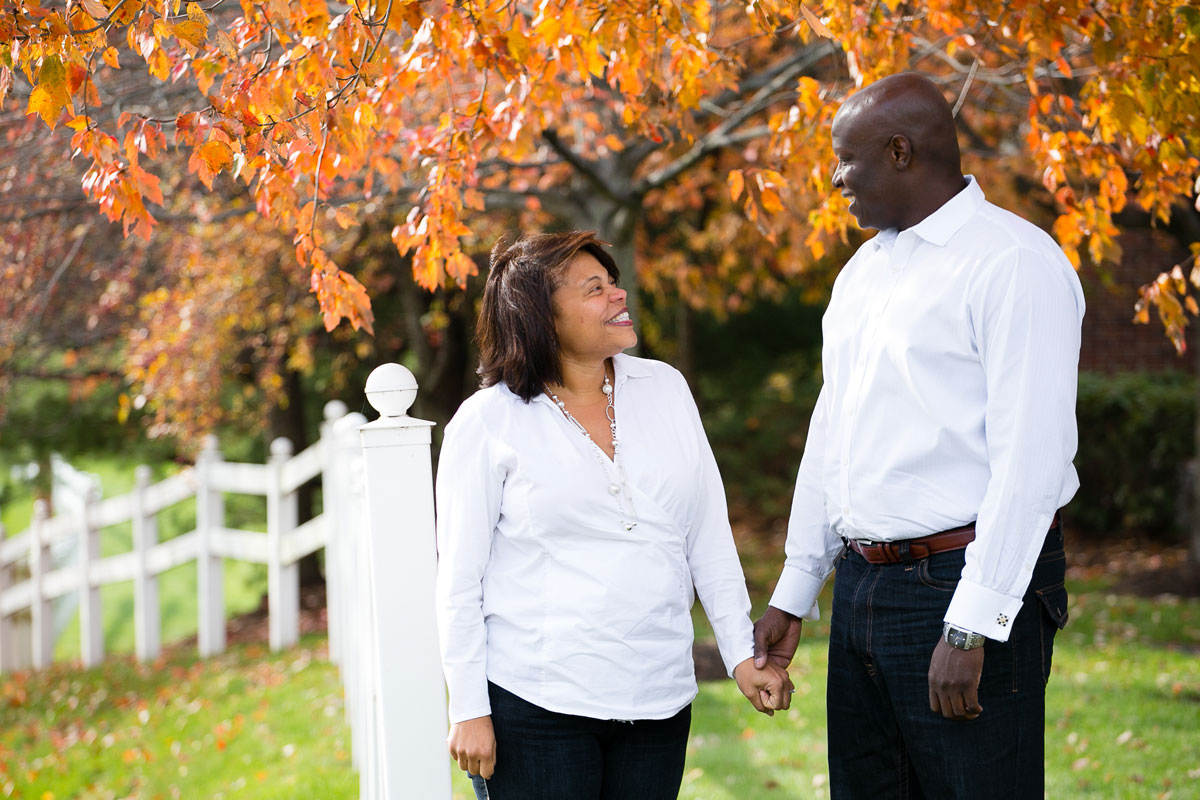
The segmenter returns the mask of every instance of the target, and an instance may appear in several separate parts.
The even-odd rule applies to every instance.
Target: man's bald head
[[[851,96],[838,111],[834,124],[840,117],[846,123],[868,127],[885,136],[897,134],[905,136],[912,143],[914,160],[924,167],[961,177],[961,159],[952,110],[941,91],[931,80],[916,73],[902,73],[883,78]]]
[[[884,78],[850,97],[841,107],[832,122],[832,145],[838,161],[832,184],[849,202],[849,209],[863,228],[906,228],[921,222],[967,185],[961,171],[960,157],[952,111],[940,91],[930,80],[911,72]]]

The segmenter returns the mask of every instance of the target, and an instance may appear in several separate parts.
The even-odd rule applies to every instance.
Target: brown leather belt
[[[891,564],[922,559],[937,553],[963,549],[975,539],[975,522],[967,525],[942,532],[912,539],[875,543],[857,540],[847,540],[847,545],[871,564]],[[1062,523],[1059,517],[1056,513],[1051,526],[1051,531]]]

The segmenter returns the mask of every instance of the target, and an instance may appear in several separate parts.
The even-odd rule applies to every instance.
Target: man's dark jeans
[[[690,704],[670,719],[628,721],[595,719],[548,711],[521,698],[490,682],[489,693],[497,745],[496,773],[486,783],[472,776],[478,800],[676,800],[682,780],[691,715]]]
[[[1042,800],[1044,793],[1044,689],[1050,673],[1054,634],[1066,623],[1065,557],[1060,525],[1050,530],[1008,642],[987,641],[979,693],[982,715],[971,721],[950,721],[929,709],[928,670],[933,651],[942,632],[943,618],[964,565],[964,550],[941,553],[910,563],[875,565],[848,548],[837,562],[831,630],[827,700],[832,800],[955,800]]]

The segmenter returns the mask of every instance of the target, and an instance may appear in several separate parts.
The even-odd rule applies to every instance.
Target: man
[[[933,82],[914,74],[899,74],[870,85],[844,102],[833,122],[832,143],[838,161],[833,180],[861,227],[880,231],[860,248],[837,278],[823,323],[823,380],[797,479],[781,577],[766,612],[756,625],[756,659],[786,666],[795,653],[803,618],[816,618],[815,598],[836,566],[827,694],[831,786],[833,798],[1043,798],[1044,699],[1054,634],[1066,621],[1065,565],[1057,511],[1079,487],[1072,461],[1077,444],[1074,411],[1083,298],[1075,271],[1052,239],[1028,222],[987,202],[975,179],[963,176],[951,109]]]

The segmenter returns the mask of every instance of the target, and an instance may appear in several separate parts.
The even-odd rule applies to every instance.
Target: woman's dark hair
[[[561,283],[566,266],[581,251],[591,254],[615,280],[620,280],[617,264],[593,231],[574,231],[565,233],[523,235],[508,244],[504,236],[494,245],[476,332],[480,363],[478,369],[483,387],[503,382],[526,402],[543,391],[546,385],[560,383],[562,379],[559,345],[554,324],[555,312],[552,295]]]

